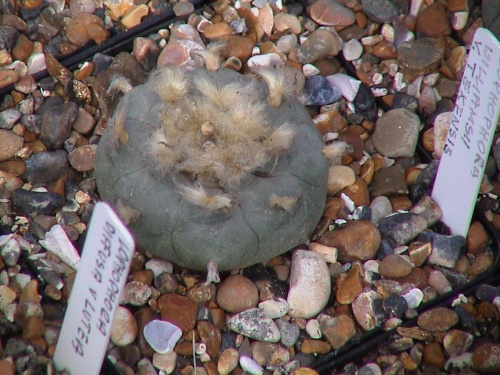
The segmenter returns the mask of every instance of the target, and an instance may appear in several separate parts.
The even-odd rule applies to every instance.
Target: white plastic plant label
[[[134,242],[131,235],[110,206],[100,201],[95,206],[88,230],[87,236],[57,345],[54,357],[55,368],[59,370],[67,369],[71,375],[94,375],[99,374],[109,339],[111,329],[121,293],[124,287],[127,277],[134,250]]]
[[[499,116],[500,102],[500,43],[493,34],[484,28],[480,28],[476,31],[465,68],[446,141],[440,163],[433,190],[432,197],[443,211],[442,221],[450,228],[453,234],[465,236],[467,235],[480,186]]]

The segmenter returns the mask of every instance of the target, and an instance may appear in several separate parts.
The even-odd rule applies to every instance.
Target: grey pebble
[[[398,15],[399,11],[397,7],[392,0],[362,0],[362,11],[372,20],[376,22],[385,23],[391,22],[394,17]]]
[[[432,232],[422,232],[416,240],[431,243],[432,247],[431,253],[427,259],[428,263],[449,268],[453,268],[460,257],[463,253],[465,248],[466,242],[465,238],[463,236],[455,235],[447,236]]]
[[[300,334],[300,329],[296,322],[290,322],[284,319],[276,319],[275,322],[279,330],[281,337],[281,343],[287,347],[294,346]]]
[[[43,214],[50,215],[57,209],[63,207],[63,200],[60,195],[52,192],[38,192],[21,189],[15,189],[12,195],[12,202],[18,213],[30,215],[33,214]]]
[[[176,344],[182,335],[182,330],[178,327],[170,322],[159,320],[152,320],[144,326],[143,334],[146,340],[155,352],[163,354],[165,353],[172,352]]]
[[[427,228],[427,221],[423,216],[412,213],[398,213],[385,217],[380,220],[377,227],[381,234],[382,238],[387,240],[391,246],[403,245],[417,236]]]
[[[16,109],[11,108],[5,110],[0,113],[0,129],[12,129],[12,128],[19,120],[22,116],[22,112]]]
[[[228,325],[231,330],[253,339],[269,342],[276,342],[280,340],[280,332],[276,324],[269,318],[258,308],[251,308],[235,315],[228,320]]]
[[[67,153],[63,150],[58,150],[56,151],[51,151],[34,153],[25,162],[26,171],[21,177],[34,185],[48,183],[57,180],[69,172],[69,165],[67,157]]]
[[[47,147],[47,148],[52,150],[61,148],[65,140],[69,137],[72,126],[78,114],[78,107],[76,103],[70,102],[54,106],[50,108],[42,115],[40,139]]]
[[[418,109],[418,99],[414,98],[414,97],[404,93],[398,92],[394,94],[394,97],[392,105],[393,109],[402,108],[404,108],[410,111],[415,113]]]

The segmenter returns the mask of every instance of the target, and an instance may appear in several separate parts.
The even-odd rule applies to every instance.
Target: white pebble
[[[263,311],[265,315],[272,319],[282,318],[284,316],[288,313],[290,307],[288,303],[284,298],[276,297],[259,303],[258,307]]]
[[[363,45],[356,39],[352,39],[345,43],[344,44],[342,50],[344,57],[347,61],[352,61],[356,60],[360,58],[363,52]]]
[[[249,68],[270,67],[276,67],[285,65],[283,61],[278,54],[274,53],[270,53],[266,54],[253,56],[249,59],[248,58],[247,64]]]
[[[255,361],[252,359],[246,356],[240,356],[239,362],[242,369],[248,373],[252,375],[261,375],[264,373],[264,369]]]
[[[414,309],[418,307],[422,301],[424,296],[423,292],[421,290],[417,288],[413,288],[407,293],[402,296],[404,297],[406,301],[409,309]]]
[[[473,364],[472,363],[472,357],[473,353],[469,352],[466,352],[458,356],[452,357],[450,357],[446,362],[444,367],[446,371],[447,370],[448,370],[450,366],[453,366],[453,369],[471,368]]]
[[[122,306],[118,306],[115,315],[111,332],[111,342],[119,347],[123,347],[128,345],[135,341],[138,331],[138,327],[135,319],[133,315],[129,309]]]
[[[63,228],[59,224],[55,224],[45,235],[45,240],[40,240],[39,243],[47,250],[55,254],[65,263],[69,266],[76,270],[78,269],[78,265],[80,261],[80,256],[67,236]]]
[[[182,335],[182,330],[178,327],[170,322],[159,320],[152,320],[144,326],[143,332],[146,340],[155,352],[162,354],[172,352],[175,346]]]
[[[364,275],[364,280],[371,285],[372,281],[373,274],[378,274],[379,272],[379,261],[375,260],[367,260],[363,265]]]
[[[334,247],[328,246],[322,244],[316,243],[312,243],[309,245],[309,249],[321,255],[327,263],[336,263],[337,261],[338,253],[338,249]]]
[[[464,11],[465,12],[454,12],[452,15],[451,21],[453,29],[458,31],[462,30],[465,26],[469,18],[469,13]]]
[[[319,339],[322,337],[322,333],[320,328],[320,324],[318,320],[316,319],[310,319],[306,324],[306,331],[309,336],[313,339]]]
[[[145,263],[145,269],[150,269],[153,273],[154,277],[156,277],[165,272],[168,273],[172,273],[173,271],[173,264],[170,262],[165,260],[154,258]]]
[[[308,78],[315,75],[318,75],[320,71],[319,70],[318,68],[311,64],[304,64],[302,68],[302,71],[305,77]]]
[[[385,40],[392,43],[394,40],[394,29],[392,25],[388,24],[384,24],[382,27],[381,33]]]
[[[345,74],[339,73],[327,76],[326,78],[329,83],[334,85],[339,88],[343,95],[347,100],[352,102],[356,96],[360,85],[361,81],[355,79]]]
[[[27,63],[28,70],[27,75],[32,75],[36,73],[46,69],[45,53],[34,53],[29,56]]]
[[[323,257],[317,253],[307,250],[297,250],[293,253],[290,277],[290,288],[287,299],[290,306],[289,314],[293,317],[309,318],[319,313],[326,305],[329,299],[331,292],[331,284],[328,267]]]

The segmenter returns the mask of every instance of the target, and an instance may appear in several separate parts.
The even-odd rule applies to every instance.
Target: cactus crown
[[[219,85],[209,74],[193,77],[180,68],[166,67],[156,72],[153,78],[155,92],[164,103],[163,110],[158,115],[161,121],[161,127],[154,132],[150,140],[149,154],[156,170],[161,174],[169,173],[174,176],[188,177],[178,180],[189,181],[189,186],[185,182],[179,183],[179,193],[194,203],[212,210],[230,208],[234,202],[225,190],[237,188],[242,180],[274,160],[283,151],[290,148],[293,143],[295,133],[287,123],[271,126],[267,123],[265,114],[266,106],[277,107],[281,105],[284,89],[282,73],[272,70],[263,71],[261,75],[267,84],[269,94],[267,98],[256,87],[254,81],[237,81],[224,85]]]

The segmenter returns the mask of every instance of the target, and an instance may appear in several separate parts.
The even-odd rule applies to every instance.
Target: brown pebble
[[[18,81],[20,77],[20,75],[17,71],[9,69],[1,69],[0,67],[0,88],[6,87],[7,86]]]
[[[201,320],[197,324],[197,331],[202,341],[206,346],[206,351],[211,358],[218,356],[221,346],[222,338],[220,330],[211,323],[207,321]]]
[[[221,283],[218,289],[216,298],[219,306],[228,312],[233,313],[237,313],[257,306],[259,299],[259,293],[255,284],[243,275],[231,275]]]
[[[431,246],[430,242],[414,242],[409,246],[408,250],[410,258],[415,266],[419,267],[425,262],[427,258],[430,254],[432,250],[432,246]]]
[[[72,167],[76,170],[80,172],[88,172],[94,169],[96,151],[97,149],[97,145],[86,145],[77,148],[68,154],[68,160]]]
[[[161,296],[158,300],[158,306],[161,315],[161,319],[169,322],[179,327],[183,332],[187,332],[191,330],[195,327],[197,314],[197,304],[186,297],[172,293],[168,293]]]
[[[436,2],[430,5],[424,9],[418,14],[416,22],[416,33],[422,33],[429,37],[437,38],[450,35],[451,31],[451,28],[448,20],[449,18],[444,4]]]
[[[303,367],[299,367],[301,368],[298,368],[293,371],[293,375],[319,375],[319,373],[311,368]]]
[[[224,22],[219,22],[221,23],[218,23],[206,26],[203,30],[203,33],[206,38],[211,39],[222,38],[220,37],[231,35],[234,31],[232,27],[228,24]]]
[[[494,260],[493,256],[487,253],[481,253],[476,256],[469,269],[468,270],[468,274],[475,277],[485,272],[493,265],[494,261]]]
[[[467,236],[467,251],[475,255],[476,255],[487,245],[488,241],[488,236],[482,224],[478,221],[474,221],[470,226]]]
[[[30,316],[27,320],[23,326],[22,334],[23,338],[29,340],[38,338],[42,337],[45,332],[45,325],[42,319],[38,317],[34,316]]]
[[[14,47],[12,50],[12,54],[15,59],[20,60],[26,61],[33,51],[34,46],[32,41],[25,35],[24,34],[20,34],[17,39]]]
[[[143,283],[149,286],[151,286],[153,281],[154,275],[152,270],[147,269],[145,270],[136,270],[131,272],[130,277],[130,281],[135,281]]]
[[[280,366],[289,361],[290,357],[289,351],[286,347],[282,345],[277,343],[258,341],[254,341],[251,345],[251,351],[252,357],[255,361],[261,365],[266,367],[271,366]]]
[[[487,373],[491,372],[498,373],[500,366],[500,343],[486,343],[474,350],[472,357],[472,363],[474,370],[477,370],[481,372]]]
[[[37,303],[41,301],[41,297],[39,293],[38,292],[38,282],[36,279],[32,279],[25,285],[23,289],[19,298],[19,303],[21,304],[27,302],[33,303]]]
[[[342,304],[348,304],[352,303],[358,294],[362,292],[363,288],[362,277],[362,271],[360,263],[354,263],[347,273],[342,273],[341,275],[337,280],[338,290],[337,288],[336,297],[337,301]]]
[[[343,346],[347,342],[352,338],[356,331],[354,321],[347,315],[343,314],[336,317],[330,318],[326,318],[320,321],[320,327],[322,332],[324,336],[334,349],[336,350]]]
[[[104,27],[104,21],[99,17],[93,14],[81,12],[71,18],[66,28],[66,36],[71,43],[77,46],[81,46],[91,39],[98,44],[100,44],[109,38],[110,34]]]
[[[339,197],[343,194],[345,194],[353,201],[356,206],[369,206],[370,202],[370,193],[367,185],[365,181],[361,178],[357,176],[355,183],[341,190],[337,195]]]
[[[239,354],[237,350],[233,348],[226,349],[220,354],[217,366],[217,369],[220,375],[227,375],[236,368],[238,364]]]
[[[458,323],[458,317],[456,313],[452,310],[443,307],[439,307],[427,311],[419,315],[417,322],[419,327],[430,332],[439,332],[446,331]]]
[[[302,344],[301,348],[301,352],[305,354],[324,354],[330,352],[332,348],[330,344],[327,342],[322,340],[306,339],[305,339]]]
[[[434,342],[424,346],[423,359],[426,364],[437,367],[438,368],[443,369],[446,362],[446,358],[445,357],[442,349],[439,343]]]
[[[308,10],[310,17],[320,25],[337,26],[343,27],[348,26],[354,23],[356,19],[354,13],[339,2],[332,0],[319,0],[314,2],[312,6]]]
[[[400,278],[408,275],[412,270],[412,265],[400,256],[396,254],[389,254],[384,257],[379,266],[379,274],[385,278]]]
[[[344,227],[328,232],[319,238],[318,242],[325,245],[338,248],[338,261],[343,262],[352,262],[356,260],[365,261],[363,260],[374,259],[380,245],[381,237],[379,230],[369,221],[365,220],[358,220],[354,221],[348,221]]]

